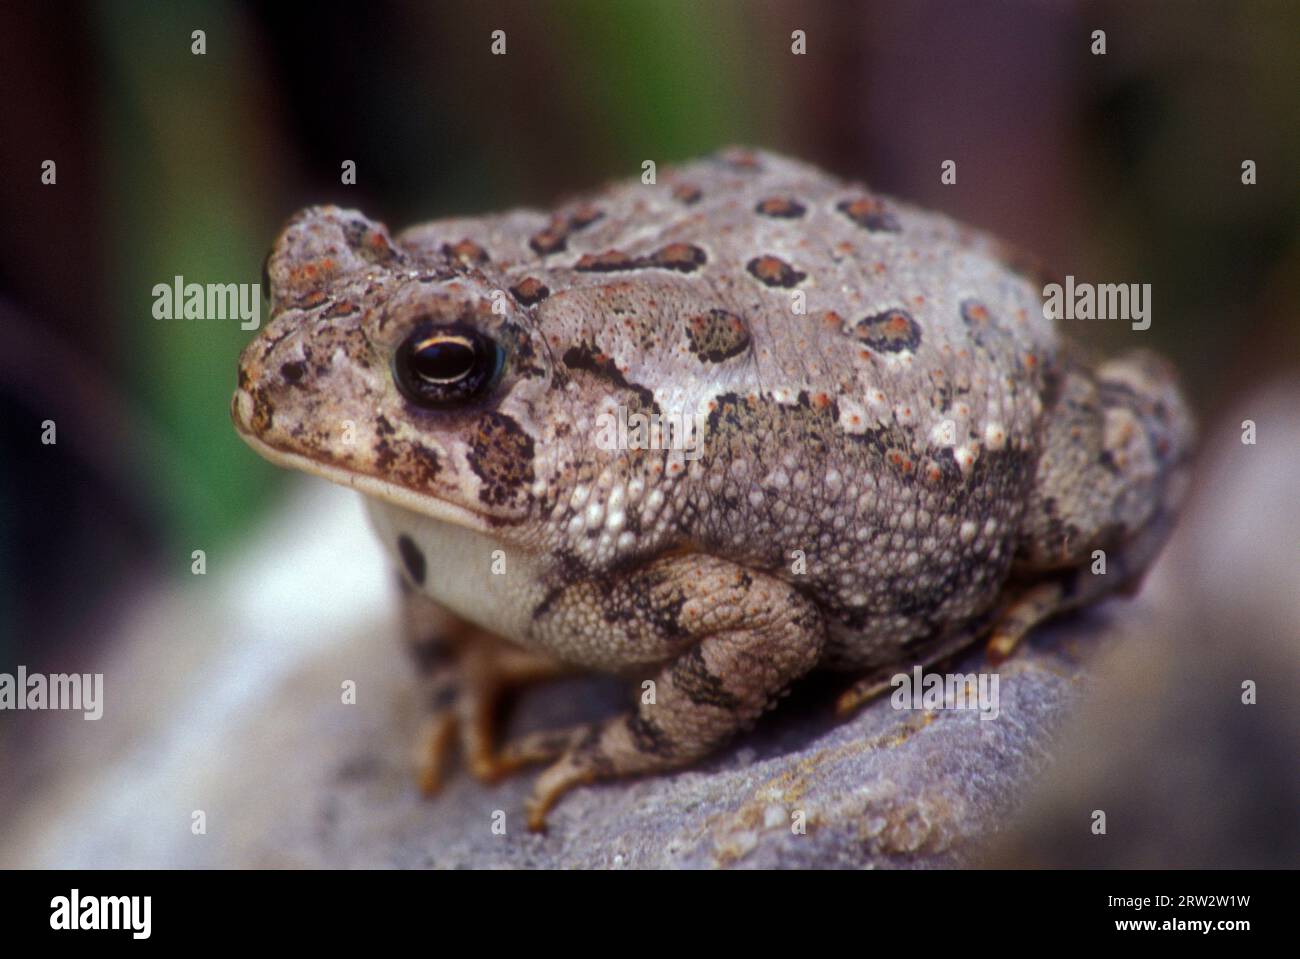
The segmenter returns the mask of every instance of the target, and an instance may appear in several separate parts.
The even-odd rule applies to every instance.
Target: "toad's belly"
[[[509,640],[525,644],[534,608],[543,592],[537,581],[538,561],[519,547],[508,547],[491,536],[366,497],[366,504],[373,526],[391,557],[420,591],[455,614]]]

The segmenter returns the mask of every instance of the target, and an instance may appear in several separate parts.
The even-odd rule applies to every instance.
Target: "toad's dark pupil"
[[[417,345],[412,353],[412,365],[414,370],[422,379],[435,383],[453,383],[465,377],[474,369],[476,356],[473,345],[464,337],[443,335],[429,338]]]
[[[482,399],[493,389],[504,367],[505,353],[492,337],[466,324],[455,324],[439,327],[427,322],[411,332],[394,353],[392,365],[393,381],[404,398],[417,406],[430,410],[449,409]]]

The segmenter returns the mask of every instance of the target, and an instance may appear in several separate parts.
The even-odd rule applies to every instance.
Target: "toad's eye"
[[[495,340],[475,328],[459,324],[441,327],[424,324],[416,329],[399,347],[394,355],[393,368],[395,382],[404,396],[413,403],[429,408],[445,408],[465,404],[486,395],[496,383],[504,364],[504,353]]]

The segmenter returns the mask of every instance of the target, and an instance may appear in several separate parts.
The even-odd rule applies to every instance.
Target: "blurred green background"
[[[188,578],[191,549],[206,549],[209,565],[224,562],[289,480],[239,443],[227,417],[238,351],[250,336],[235,321],[154,320],[151,289],[158,282],[258,282],[263,258],[281,223],[299,206],[324,201],[358,207],[395,228],[442,216],[548,204],[565,194],[738,141],[781,150],[992,231],[1036,255],[1061,275],[1153,285],[1154,323],[1141,342],[1173,357],[1206,420],[1258,380],[1295,373],[1300,352],[1300,178],[1300,4],[1239,2],[1046,4],[965,0],[886,3],[603,0],[373,4],[123,3],[5,5],[0,11],[0,325],[4,347],[0,361],[0,667],[51,668],[109,631],[121,605],[159,577]],[[1134,345],[1126,324],[1089,323],[1071,331],[1102,350]],[[957,160],[958,184],[940,185],[940,163]],[[1242,160],[1258,163],[1258,186],[1240,184]],[[1091,30],[1107,31],[1107,55],[1091,55]],[[44,420],[57,422],[57,446],[38,442]],[[340,185],[342,161],[357,162],[357,185]],[[506,31],[507,55],[491,56],[491,32]],[[806,31],[807,54],[791,54],[791,31]],[[39,182],[44,160],[57,161],[57,184]],[[192,30],[205,31],[206,54],[192,54]]]

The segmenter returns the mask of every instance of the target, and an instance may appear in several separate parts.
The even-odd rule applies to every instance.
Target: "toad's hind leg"
[[[1154,355],[1138,352],[1102,363],[1094,372],[1067,361],[1054,404],[1046,413],[1042,449],[1020,529],[1010,577],[991,613],[973,632],[964,628],[938,642],[919,662],[930,663],[988,634],[987,656],[994,666],[1007,658],[1034,627],[1057,614],[1085,606],[1111,593],[1134,593],[1167,537],[1186,488],[1194,430],[1191,418],[1167,364]],[[893,665],[858,680],[836,703],[841,717],[888,690]]]
[[[690,556],[663,559],[608,586],[587,582],[575,585],[551,606],[548,626],[559,633],[593,620],[601,624],[603,644],[639,654],[653,650],[660,665],[652,666],[653,686],[637,686],[637,705],[630,712],[594,725],[530,737],[506,747],[502,761],[558,758],[539,778],[527,808],[529,829],[540,830],[554,802],[575,786],[592,781],[679,768],[709,754],[771,707],[791,683],[814,667],[826,642],[823,620],[812,602],[782,581],[710,557]]]
[[[1044,444],[1022,524],[1005,605],[992,631],[987,651],[995,662],[1003,660],[1035,625],[1061,612],[1085,606],[1109,594],[1135,592],[1171,530],[1175,513],[1185,494],[1194,435],[1193,421],[1166,362],[1141,351],[1101,363],[1093,374],[1078,366],[1066,366],[1056,402],[1048,412]]]

